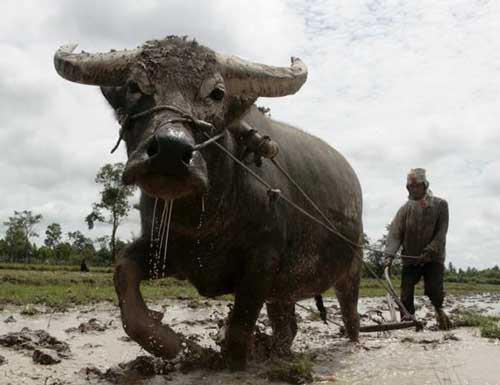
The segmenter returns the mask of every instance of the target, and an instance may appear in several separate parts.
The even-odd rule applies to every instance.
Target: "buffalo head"
[[[76,45],[63,46],[55,53],[54,62],[57,72],[65,79],[83,84],[98,85],[122,122],[122,135],[127,145],[128,161],[124,175],[124,183],[138,185],[150,196],[167,200],[205,191],[208,185],[207,166],[211,156],[209,149],[198,151],[194,145],[207,139],[205,132],[191,123],[195,120],[210,123],[215,133],[221,133],[247,110],[259,96],[276,97],[296,93],[306,80],[308,70],[299,59],[292,58],[292,67],[283,68],[251,63],[235,57],[224,56],[194,42],[179,37],[169,37],[163,40],[148,41],[141,47],[136,49],[94,54],[84,53],[73,53]],[[160,108],[167,105],[172,108]]]

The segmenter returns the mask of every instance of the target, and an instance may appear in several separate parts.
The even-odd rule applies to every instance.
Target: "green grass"
[[[480,327],[481,336],[485,338],[500,339],[500,327],[498,323],[499,322],[494,323],[490,322],[491,323],[487,323]]]
[[[276,360],[272,362],[266,372],[266,377],[272,382],[286,382],[292,384],[300,384],[309,383],[313,381],[312,371],[313,363],[309,358],[305,356],[297,357],[292,361]]]
[[[489,338],[500,339],[500,317],[494,316],[486,316],[481,314],[470,312],[465,312],[458,315],[453,321],[455,326],[472,327],[479,327],[480,331],[482,337]]]
[[[105,301],[117,301],[111,273],[83,273],[72,271],[34,271],[1,269],[0,274],[0,304],[13,304],[17,305],[36,304],[44,304],[52,307],[63,308],[73,305],[80,305]],[[142,284],[142,293],[147,300],[156,300],[164,298],[200,298],[199,294],[188,282],[168,279],[146,282]]]
[[[80,265],[58,265],[36,264],[16,263],[12,263],[0,262],[0,270],[16,270],[39,271],[80,271]],[[93,266],[89,269],[93,272],[111,273],[113,270],[113,268],[109,266],[99,266],[95,267]]]
[[[445,282],[445,290],[447,294],[460,295],[480,293],[500,293],[500,285],[484,284],[453,283]],[[374,279],[362,279],[360,287],[360,297],[372,297],[385,296],[386,292],[379,282]],[[423,282],[421,282],[416,286],[415,295],[424,295],[424,289]],[[392,285],[398,290],[400,286],[400,280],[397,278],[392,278]],[[334,294],[333,289],[326,292],[326,296],[333,296]]]
[[[21,305],[34,304],[44,304],[52,307],[63,308],[73,305],[79,305],[105,301],[117,301],[112,279],[111,268],[101,268],[88,273],[80,273],[77,266],[26,265],[22,264],[5,264],[0,264],[0,305],[11,304]],[[147,300],[156,300],[164,298],[201,298],[194,287],[187,282],[168,278],[160,280],[146,282],[142,283],[142,293]],[[491,292],[500,292],[500,285],[447,283],[446,288],[447,294],[465,294]],[[361,284],[360,295],[365,297],[384,296],[385,292],[374,279],[364,279]],[[423,286],[419,284],[416,291],[417,295],[423,295]],[[334,292],[330,290],[325,293],[325,296],[334,296]],[[393,283],[395,287],[399,287],[399,281],[395,278]],[[37,267],[33,270],[27,270],[28,266]]]

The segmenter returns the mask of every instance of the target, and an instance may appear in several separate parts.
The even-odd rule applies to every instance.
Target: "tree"
[[[70,241],[71,246],[73,249],[75,253],[79,254],[83,253],[84,250],[89,248],[94,249],[93,243],[91,239],[87,237],[86,237],[78,230],[76,231],[67,233],[68,238]]]
[[[372,245],[373,249],[368,251],[367,255],[367,259],[372,269],[378,277],[382,276],[384,272],[384,261],[385,257],[382,252],[385,248],[387,241],[387,234],[384,234],[382,238],[378,240]]]
[[[46,231],[45,230],[46,238],[44,244],[51,249],[54,250],[59,243],[60,243],[62,236],[62,232],[60,224],[56,223],[51,223],[53,224],[48,225]]]
[[[68,232],[68,238],[70,241],[71,246],[74,257],[79,259],[77,260],[79,261],[83,259],[90,261],[95,255],[95,249],[93,243],[91,239],[85,236],[78,230],[73,232]]]
[[[0,260],[4,260],[8,255],[8,245],[5,239],[0,239]]]
[[[57,259],[58,263],[70,263],[71,259],[72,252],[73,252],[71,245],[67,242],[60,242],[55,248],[55,255]]]
[[[42,214],[33,215],[31,211],[23,210],[22,212],[14,211],[14,216],[9,218],[6,222],[3,223],[7,228],[5,239],[7,243],[9,252],[11,256],[14,260],[18,260],[22,258],[29,263],[31,259],[32,246],[29,240],[33,237],[39,237],[35,230],[35,226],[42,220]]]
[[[55,250],[45,245],[43,246],[42,246],[36,251],[35,258],[37,261],[37,263],[48,263],[50,264],[55,263]]]
[[[390,230],[390,223],[386,227],[386,231],[380,239],[370,246],[374,250],[369,250],[366,255],[366,261],[379,278],[384,274],[384,267],[385,255],[383,252],[387,246],[387,242],[388,234]],[[401,263],[399,258],[394,258],[392,265],[391,270],[393,274],[399,274],[401,267]],[[368,237],[365,236],[363,242],[365,246],[369,244]],[[369,274],[370,278],[373,275]]]
[[[109,249],[110,241],[110,237],[108,236],[104,236],[96,239],[95,242],[97,244],[98,248],[97,253],[96,251],[95,263],[99,265],[108,265],[110,260],[111,260],[111,253]]]
[[[112,228],[110,241],[111,255],[113,261],[115,260],[116,246],[116,232],[123,219],[127,216],[130,209],[128,198],[133,195],[134,188],[131,186],[124,186],[121,181],[121,177],[123,173],[124,167],[124,163],[118,163],[114,164],[107,164],[102,167],[96,175],[95,182],[103,186],[103,190],[100,192],[101,200],[92,204],[92,212],[85,218],[90,230],[94,227],[95,222],[101,222],[110,224]],[[107,211],[109,215],[106,217],[103,211]]]

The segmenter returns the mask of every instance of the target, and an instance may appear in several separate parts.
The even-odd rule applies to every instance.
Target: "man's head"
[[[407,182],[406,186],[410,196],[410,199],[418,200],[422,199],[425,195],[429,186],[429,183],[426,177],[426,173],[425,169],[419,168],[414,168],[416,169],[411,169],[407,176]]]

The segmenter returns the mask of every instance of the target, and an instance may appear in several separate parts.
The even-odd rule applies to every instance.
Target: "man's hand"
[[[425,265],[426,263],[430,263],[432,260],[432,252],[431,252],[428,250],[427,250],[423,252],[423,253],[420,257],[419,263],[417,264],[421,265]]]

